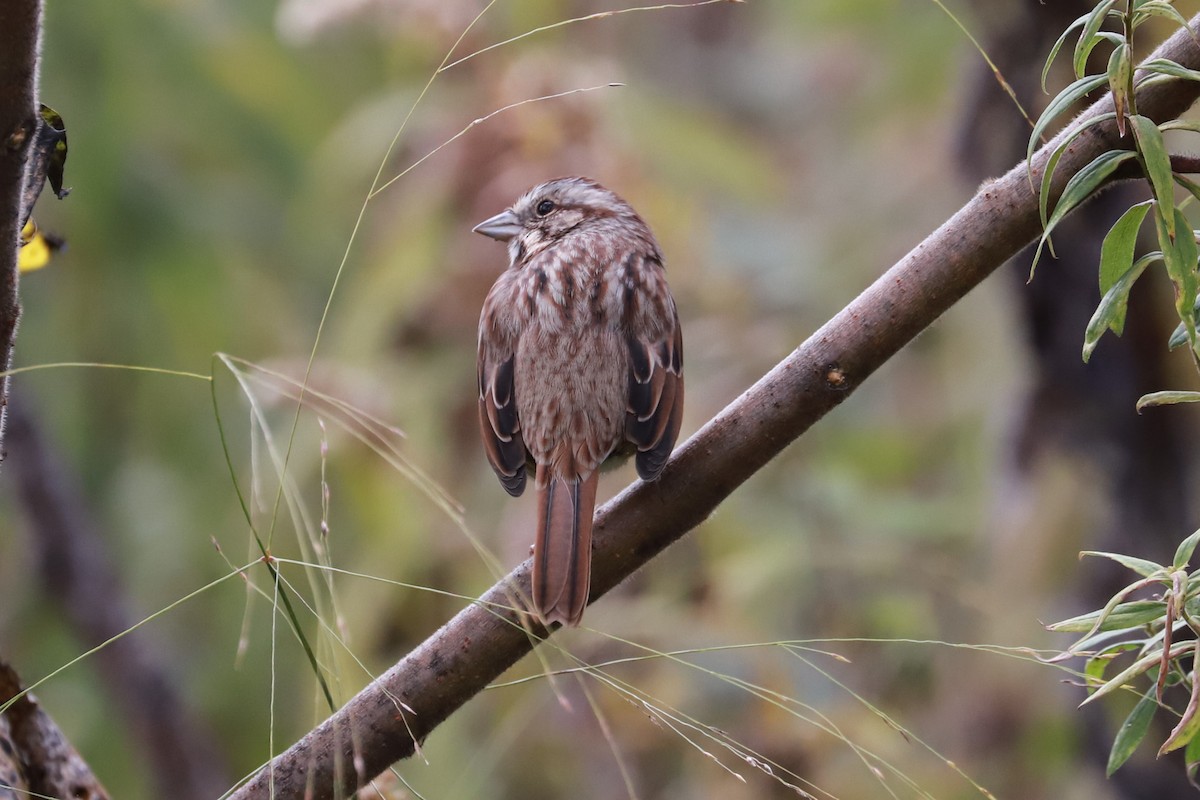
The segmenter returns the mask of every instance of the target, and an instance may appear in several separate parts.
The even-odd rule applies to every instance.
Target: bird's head
[[[545,182],[529,190],[510,207],[474,227],[475,232],[510,244],[510,251],[531,255],[575,232],[581,232],[606,222],[623,218],[638,218],[632,208],[617,195],[589,178],[579,177],[566,177]]]

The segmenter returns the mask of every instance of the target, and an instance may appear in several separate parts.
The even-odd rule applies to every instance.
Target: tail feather
[[[570,480],[545,475],[546,467],[537,465],[537,481],[539,495],[537,536],[534,547],[532,587],[535,611],[547,625],[557,621],[571,627],[579,624],[588,600],[590,584],[591,538],[594,507],[599,475],[595,470],[587,478]]]

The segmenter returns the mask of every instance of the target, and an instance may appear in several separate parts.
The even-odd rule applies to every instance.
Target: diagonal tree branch
[[[706,518],[723,499],[853,391],[877,368],[1040,233],[1038,202],[1023,162],[1002,177],[984,184],[967,204],[681,447],[656,483],[636,482],[598,511],[595,524],[592,599],[598,598]],[[530,563],[526,561],[480,598],[230,796],[233,800],[343,797],[397,760],[413,755],[416,742],[533,648],[537,640],[526,633],[519,614],[504,610],[513,595],[528,593]],[[1057,197],[1068,179],[1099,154],[1121,145],[1113,125],[1109,123],[1084,131],[1059,160],[1051,197]],[[1138,112],[1160,121],[1180,115],[1200,96],[1200,83],[1171,80],[1138,89]],[[1187,31],[1179,31],[1153,54],[1200,70],[1200,50]],[[1033,158],[1033,181],[1038,183],[1052,147],[1063,140],[1064,132]],[[1074,125],[1113,109],[1107,97],[1091,107]],[[1190,25],[1200,28],[1200,15]]]

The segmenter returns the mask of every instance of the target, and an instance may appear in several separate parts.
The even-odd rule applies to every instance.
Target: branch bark
[[[730,493],[845,398],[890,357],[1040,233],[1037,196],[1032,189],[1024,162],[1002,177],[984,184],[970,201],[804,343],[681,446],[656,483],[635,483],[599,510],[595,520],[592,601],[601,596],[704,519]],[[345,797],[395,761],[413,755],[416,742],[528,652],[546,632],[535,624],[527,634],[528,618],[507,609],[514,595],[528,595],[530,562],[526,561],[480,598],[231,795],[231,800]],[[1106,123],[1081,133],[1059,161],[1051,193],[1056,199],[1068,179],[1100,153],[1122,146],[1112,123]],[[1158,122],[1180,115],[1200,96],[1200,83],[1174,80],[1138,89],[1137,109]],[[1198,70],[1200,51],[1187,31],[1179,31],[1152,54]],[[1052,147],[1062,141],[1066,131],[1033,156],[1033,181],[1038,184]],[[1112,109],[1109,97],[1092,106],[1069,129]],[[1200,15],[1190,25],[1200,29]]]
[[[11,789],[14,799],[19,791],[21,797],[71,798],[75,800],[110,800],[108,793],[58,727],[31,693],[25,691],[15,670],[0,660],[0,705],[14,701],[0,719],[0,732],[4,738],[4,746],[0,748],[0,754],[11,759],[7,775],[1,772],[0,797],[9,798],[4,789]],[[0,771],[7,766],[0,762]]]
[[[24,218],[22,204],[27,173],[27,157],[39,124],[37,83],[42,11],[42,0],[11,0],[0,4],[0,371],[7,372],[11,366],[20,307],[18,293],[17,257],[20,227]],[[8,398],[9,379],[6,374],[0,381],[0,462],[4,457],[3,440]]]

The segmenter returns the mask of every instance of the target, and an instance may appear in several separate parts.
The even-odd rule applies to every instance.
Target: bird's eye
[[[547,199],[541,201],[536,208],[536,213],[540,216],[544,216],[550,213],[555,207],[555,203],[552,201]]]

